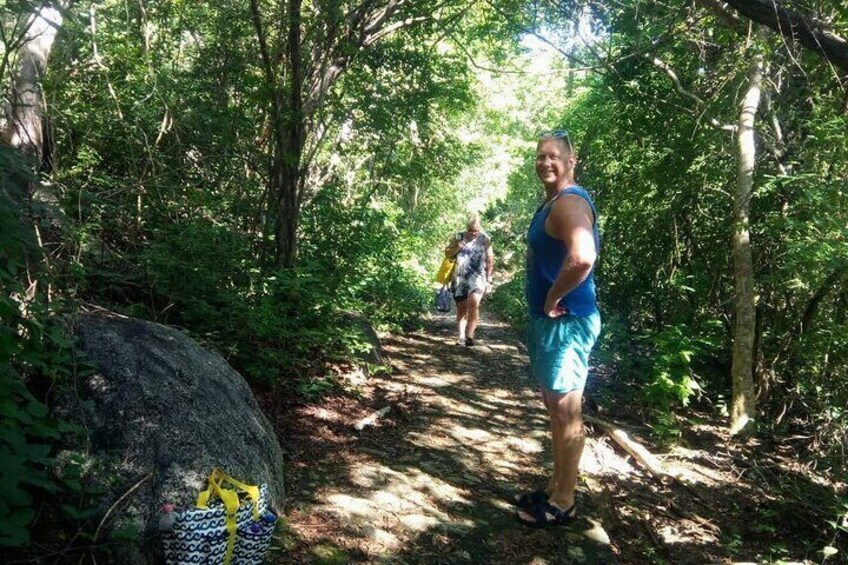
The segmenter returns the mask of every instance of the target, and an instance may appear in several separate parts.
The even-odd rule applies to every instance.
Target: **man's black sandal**
[[[529,492],[514,496],[513,503],[516,507],[523,509],[528,509],[541,502],[547,502],[549,495],[545,490],[540,489],[535,491]]]
[[[533,519],[529,520],[518,514],[517,519],[523,524],[530,527],[541,528],[564,525],[568,523],[575,517],[576,513],[575,504],[566,510],[561,510],[546,501],[542,501],[525,510]]]

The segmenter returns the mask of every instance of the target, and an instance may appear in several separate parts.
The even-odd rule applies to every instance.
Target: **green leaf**
[[[12,523],[5,520],[0,520],[0,546],[15,547],[20,547],[30,543],[30,534],[27,528]]]

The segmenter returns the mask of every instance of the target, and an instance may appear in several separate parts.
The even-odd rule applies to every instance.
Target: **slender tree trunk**
[[[37,175],[44,161],[45,145],[43,80],[47,69],[48,59],[63,21],[62,2],[42,3],[35,9],[27,24],[26,35],[16,52],[15,65],[7,91],[8,97],[3,104],[3,110],[0,114],[0,143],[17,150],[25,157],[28,174],[13,186],[2,187],[20,208],[24,217],[29,219],[37,243],[41,250],[41,258],[27,256],[27,270],[30,274],[43,268],[51,271],[60,246],[62,229],[65,223],[57,195],[46,185],[37,181]],[[35,295],[36,285],[32,285],[28,294],[30,298]],[[47,286],[47,297],[51,296],[51,288]]]
[[[318,144],[323,135],[313,122],[313,115],[321,106],[332,85],[359,53],[380,39],[403,28],[421,24],[432,18],[423,16],[391,21],[403,9],[411,9],[412,2],[405,0],[391,0],[387,2],[360,1],[351,3],[346,22],[333,21],[333,3],[317,7],[308,3],[306,25],[319,30],[324,23],[329,26],[321,32],[304,34],[304,0],[279,0],[286,8],[285,54],[270,49],[259,0],[250,0],[253,23],[257,36],[264,74],[270,97],[274,136],[269,165],[268,208],[273,220],[272,228],[275,239],[275,261],[278,267],[291,267],[296,260],[297,238],[300,210],[307,185],[308,171],[314,152],[306,152],[307,130]]]
[[[733,434],[741,432],[755,415],[755,395],[753,377],[754,347],[756,328],[756,318],[752,253],[750,242],[749,213],[756,154],[754,128],[756,116],[760,103],[763,68],[763,56],[758,54],[753,58],[749,72],[748,90],[743,101],[738,127],[738,139],[739,161],[737,185],[734,200],[734,228],[732,240],[736,296],[735,301],[735,324],[732,367],[732,406],[730,428]]]
[[[275,225],[276,255],[277,265],[285,268],[293,266],[296,258],[297,236],[302,189],[304,182],[301,164],[305,140],[305,130],[302,99],[304,83],[301,48],[302,0],[288,0],[288,10],[289,31],[287,39],[286,55],[290,80],[288,87],[288,104],[284,115],[277,119],[278,129],[278,140],[272,160],[271,191],[275,196],[276,204]]]
[[[17,67],[12,80],[9,103],[5,108],[4,119],[0,126],[0,135],[4,144],[19,149],[33,160],[36,164],[40,164],[44,143],[42,120],[43,114],[42,103],[43,99],[42,82],[47,66],[48,58],[63,20],[61,12],[51,5],[40,8],[33,14],[26,40],[17,52]]]

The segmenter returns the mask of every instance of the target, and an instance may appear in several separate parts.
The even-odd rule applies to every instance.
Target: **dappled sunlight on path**
[[[546,473],[548,424],[541,402],[527,372],[527,361],[516,335],[506,326],[486,319],[478,331],[479,345],[470,348],[454,344],[452,320],[447,316],[434,316],[423,331],[389,338],[384,345],[394,372],[370,378],[368,386],[382,390],[386,399],[414,399],[411,409],[392,406],[384,418],[365,428],[345,446],[322,460],[311,463],[305,474],[320,478],[298,486],[293,498],[308,494],[311,500],[290,513],[292,531],[313,548],[301,558],[314,562],[365,562],[442,563],[465,562],[508,563],[613,562],[607,538],[589,503],[580,508],[580,517],[571,527],[540,531],[518,525],[509,501],[515,492],[542,486]],[[333,536],[325,536],[322,524],[333,524]],[[580,492],[577,503],[585,502],[586,492]]]
[[[517,523],[510,501],[515,493],[543,486],[549,471],[549,426],[519,338],[509,327],[486,318],[478,333],[479,347],[456,346],[450,316],[433,316],[419,332],[385,337],[384,348],[393,371],[374,374],[349,394],[326,397],[320,403],[293,407],[277,432],[287,450],[287,523],[280,563],[478,563],[540,565],[564,563],[692,564],[762,561],[762,555],[804,556],[816,553],[825,543],[827,512],[841,486],[823,481],[782,445],[783,452],[764,450],[761,439],[732,440],[721,422],[690,408],[691,426],[681,426],[681,439],[673,449],[656,444],[654,434],[641,418],[638,397],[622,389],[632,385],[603,365],[594,367],[588,383],[587,436],[577,493],[578,518],[568,526],[547,530],[529,529]],[[655,453],[665,472],[654,475],[628,455],[601,429],[599,417]],[[382,414],[370,426],[356,426],[375,413]]]

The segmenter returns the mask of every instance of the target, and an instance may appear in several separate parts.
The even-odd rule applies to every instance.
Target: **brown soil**
[[[828,521],[837,520],[847,485],[827,480],[810,462],[801,462],[791,440],[750,439],[743,442],[729,438],[718,419],[691,411],[675,448],[663,450],[651,443],[652,431],[634,418],[638,411],[620,401],[622,385],[608,367],[599,367],[591,377],[586,412],[614,423],[658,456],[673,479],[653,477],[598,429],[588,425],[577,503],[580,517],[569,526],[537,531],[518,524],[509,501],[514,493],[543,485],[548,469],[548,436],[545,412],[527,372],[527,360],[517,335],[508,326],[486,319],[478,332],[480,345],[470,348],[454,345],[451,317],[439,315],[428,319],[422,332],[385,336],[382,342],[392,370],[366,378],[359,373],[348,374],[349,391],[310,405],[291,406],[271,412],[287,457],[286,531],[278,540],[276,563],[501,563],[508,564],[585,563],[822,563],[824,546],[833,545],[840,551],[826,562],[835,564],[848,555],[848,536],[837,537]],[[386,406],[389,411],[359,431],[356,423]]]

